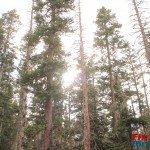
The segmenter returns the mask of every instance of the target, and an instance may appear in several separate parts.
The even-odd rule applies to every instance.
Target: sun
[[[63,75],[63,86],[66,87],[70,86],[74,81],[77,76],[78,72],[79,71],[75,68],[69,68]]]

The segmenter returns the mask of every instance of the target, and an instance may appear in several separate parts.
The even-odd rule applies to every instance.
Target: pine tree
[[[62,112],[58,113],[58,108],[60,112],[62,109],[62,87],[61,78],[63,70],[65,67],[65,63],[64,58],[65,54],[61,47],[61,42],[60,35],[64,32],[69,31],[68,25],[71,23],[71,19],[64,14],[68,12],[72,8],[73,0],[65,1],[53,1],[55,0],[47,1],[40,1],[36,0],[34,10],[35,10],[35,14],[36,28],[34,32],[35,37],[32,42],[41,41],[43,42],[44,46],[42,53],[38,55],[34,55],[31,59],[34,65],[32,71],[28,74],[28,78],[32,83],[35,103],[39,108],[39,117],[44,121],[41,129],[42,135],[42,139],[44,150],[55,148],[56,143],[59,143],[59,139],[55,139],[55,134],[57,129],[61,130],[62,123],[61,119],[62,115]],[[44,133],[42,130],[44,126]],[[57,121],[58,117],[60,120]],[[41,118],[44,117],[44,119]]]
[[[82,71],[81,75],[82,81],[83,99],[83,103],[82,106],[83,104],[82,110],[83,108],[83,144],[84,150],[88,150],[92,149],[90,147],[90,121],[89,108],[88,104],[89,106],[88,97],[88,86],[86,71],[85,55],[84,53],[83,36],[82,29],[83,31],[82,26],[81,13],[80,0],[79,1],[79,22],[80,38],[80,61],[81,73]]]
[[[136,91],[137,98],[139,109],[140,114],[142,117],[143,113],[142,106],[142,102],[140,96],[138,88],[138,84],[135,72],[135,68],[133,64],[133,60],[132,59],[131,54],[129,51],[130,54],[129,55],[131,67],[133,78],[134,83]]]
[[[114,131],[117,127],[118,121],[117,117],[116,106],[115,96],[114,89],[114,74],[112,60],[112,51],[115,51],[116,48],[115,48],[118,43],[119,43],[119,39],[118,30],[121,26],[121,25],[117,23],[115,19],[115,15],[110,13],[112,11],[105,9],[107,8],[102,7],[99,11],[98,13],[96,22],[97,26],[97,30],[95,40],[95,47],[98,47],[102,49],[106,49],[107,53],[107,57],[109,70],[109,75],[110,85],[111,97],[112,105],[111,103],[112,109],[111,107],[113,119],[112,120],[112,124]]]
[[[28,86],[26,85],[26,81],[23,81],[24,79],[23,75],[29,71],[29,60],[31,53],[32,50],[31,50],[33,46],[30,45],[29,36],[31,35],[32,31],[32,26],[33,14],[33,10],[34,0],[32,2],[31,18],[30,23],[30,27],[27,37],[28,35],[28,39],[26,39],[26,41],[25,45],[23,49],[25,49],[25,51],[23,63],[20,73],[22,77],[20,80],[21,80],[20,85],[20,90],[19,94],[20,96],[19,107],[19,111],[18,122],[16,138],[14,145],[14,150],[23,150],[24,148],[23,149],[24,139],[24,133],[26,118],[26,114],[27,102]]]
[[[107,149],[127,149],[124,147],[129,146],[129,133],[128,126],[126,126],[126,121],[130,116],[130,112],[127,105],[129,100],[130,100],[133,92],[125,88],[127,83],[129,82],[129,74],[127,69],[126,71],[127,65],[127,56],[126,52],[129,48],[129,44],[124,40],[119,31],[121,26],[117,21],[115,15],[110,12],[112,11],[103,7],[98,11],[96,22],[97,26],[97,30],[95,34],[95,47],[99,50],[96,54],[100,60],[96,59],[96,76],[99,78],[97,83],[99,86],[99,93],[101,93],[101,105],[103,105],[105,109],[100,113],[105,112],[107,116],[106,122],[109,124],[104,124],[108,126],[108,134],[105,135],[106,139],[105,144],[108,146]]]
[[[91,145],[91,149],[94,150],[98,149],[101,150],[108,149],[109,147],[107,143],[107,138],[109,127],[108,128],[109,123],[109,119],[106,117],[105,110],[108,109],[108,105],[106,101],[104,100],[104,101],[101,99],[106,99],[105,98],[103,90],[105,88],[104,78],[102,78],[101,73],[102,70],[99,69],[100,66],[98,65],[102,65],[102,62],[96,62],[98,61],[96,53],[93,52],[93,56],[89,59],[87,66],[87,71],[88,87],[89,91],[88,93],[89,101],[90,119],[90,125],[91,139],[90,137]],[[100,80],[103,80],[104,82],[100,82]]]
[[[17,107],[15,101],[13,101],[13,97],[14,89],[13,91],[14,86],[14,82],[12,73],[13,73],[15,66],[14,67],[15,51],[15,45],[13,44],[14,34],[16,33],[19,23],[19,18],[15,10],[11,10],[10,12],[4,13],[0,19],[0,29],[1,33],[0,38],[1,36],[0,49],[0,67],[1,65],[0,74],[0,113],[1,117],[0,122],[0,149],[7,149],[5,150],[11,149],[16,128],[15,129],[16,121]]]
[[[147,24],[145,19],[144,21],[142,18],[144,16],[140,15],[143,13],[139,10],[140,4],[140,3],[144,3],[142,2],[144,1],[132,0],[133,7],[135,11],[135,21],[136,25],[139,29],[138,31],[141,35],[142,43],[145,53],[146,59],[147,57],[148,62],[150,62],[150,55],[149,44],[148,40],[147,33],[145,25]]]

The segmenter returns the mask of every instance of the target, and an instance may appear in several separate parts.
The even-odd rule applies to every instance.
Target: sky
[[[133,38],[132,35],[131,29],[132,29],[130,16],[131,8],[129,2],[129,0],[81,0],[82,19],[83,25],[83,30],[85,45],[85,51],[90,53],[92,49],[94,34],[96,27],[94,23],[94,22],[96,18],[97,10],[104,6],[110,9],[112,9],[112,12],[115,13],[119,23],[123,24],[121,31],[125,38],[130,39],[128,38]],[[31,7],[31,0],[0,0],[0,14],[7,12],[7,11],[15,8],[20,16],[20,18],[22,25],[22,26],[17,36],[22,35],[22,37],[25,32],[25,30],[29,28],[29,19]],[[74,78],[76,75],[76,71],[75,67],[70,67],[70,70],[66,73],[64,75],[64,79],[66,83],[66,84],[71,83]],[[69,36],[65,36],[67,37],[63,37],[64,46],[69,52],[73,53],[75,52],[69,50],[74,49],[74,43],[75,41]],[[71,59],[75,59],[72,57],[76,56],[73,54],[72,55]],[[71,62],[70,65],[72,65]],[[19,37],[18,40],[20,39]]]
[[[122,30],[124,35],[125,35],[128,33],[125,31],[129,30],[129,16],[130,10],[128,2],[128,0],[81,0],[82,8],[82,19],[84,23],[85,34],[86,38],[87,41],[91,41],[89,35],[93,35],[93,33],[95,30],[94,20],[95,20],[97,12],[97,9],[101,8],[103,6],[112,9],[112,12],[116,13],[117,18],[120,23],[124,25],[123,26]],[[0,0],[0,14],[12,9],[17,9],[18,13],[20,16],[21,21],[25,28],[26,27],[28,26],[29,18],[28,20],[30,10],[31,8],[31,0]]]

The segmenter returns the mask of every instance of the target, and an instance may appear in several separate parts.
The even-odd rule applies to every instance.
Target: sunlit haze
[[[84,39],[85,43],[84,47],[87,54],[91,54],[93,47],[92,49],[94,34],[96,27],[94,22],[96,17],[97,11],[97,9],[99,9],[103,6],[108,7],[106,8],[112,9],[112,12],[116,13],[117,18],[119,23],[123,24],[122,30],[122,34],[126,37],[129,38],[131,26],[129,24],[130,20],[129,15],[130,10],[128,0],[116,0],[112,2],[112,0],[81,0],[82,17],[83,29]],[[29,26],[29,18],[31,6],[31,0],[0,0],[1,3],[0,8],[0,14],[7,12],[7,11],[15,8],[20,16],[20,19],[22,23],[22,26],[18,34],[18,40],[22,39],[21,38],[20,35],[24,35]],[[77,75],[76,66],[74,66],[74,63],[72,63],[77,56],[77,52],[74,48],[75,39],[71,38],[71,35],[69,36],[64,37],[63,41],[65,50],[71,54],[71,56],[68,62],[71,67],[66,72],[63,76],[64,84],[66,86],[71,84],[76,76]]]

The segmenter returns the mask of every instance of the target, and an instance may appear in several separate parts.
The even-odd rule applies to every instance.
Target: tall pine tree
[[[0,19],[0,45],[0,71],[0,113],[1,117],[0,122],[0,149],[4,149],[9,150],[12,146],[16,128],[15,129],[16,123],[16,112],[18,111],[14,110],[17,108],[15,103],[13,100],[13,96],[14,90],[13,92],[14,86],[14,82],[12,72],[13,74],[14,68],[15,50],[15,45],[13,44],[14,34],[16,33],[19,23],[19,18],[15,10],[13,10],[6,13],[4,13]]]

